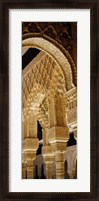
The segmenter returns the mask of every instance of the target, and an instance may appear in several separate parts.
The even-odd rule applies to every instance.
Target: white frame
[[[90,192],[90,9],[20,9],[10,9],[9,12],[9,78],[10,76],[9,83],[9,137],[9,192]],[[78,93],[77,102],[77,115],[78,117],[77,122],[78,124],[77,129],[78,131],[77,140],[78,166],[78,180],[21,180],[21,118],[21,93],[22,95],[21,86],[22,79],[21,72],[22,74],[21,63],[22,63],[21,58],[22,53],[21,52],[22,28],[21,30],[22,21],[68,21],[77,21],[77,76],[78,74],[77,83],[77,95]]]

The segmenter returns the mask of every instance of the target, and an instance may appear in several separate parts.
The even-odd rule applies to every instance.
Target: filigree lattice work
[[[32,112],[37,118],[41,123],[42,125],[46,125],[46,127],[49,127],[48,106],[48,100],[52,97],[56,97],[58,93],[65,101],[66,109],[65,114],[66,112],[68,116],[68,120],[70,120],[70,122],[75,119],[76,121],[76,114],[73,108],[76,108],[77,104],[77,88],[75,87],[68,91],[66,89],[65,77],[63,72],[61,68],[58,64],[58,63],[53,60],[49,55],[41,51],[37,57],[33,60],[29,64],[23,71],[22,92],[22,97],[23,115],[26,115],[31,113]],[[75,118],[72,117],[73,112],[75,114],[73,115]]]
[[[56,42],[61,45],[69,52],[73,59],[76,65],[77,55],[77,23],[75,22],[44,22],[46,23],[42,22],[23,22],[22,25],[22,34],[25,35],[29,33],[33,33],[38,34],[42,36],[44,35],[52,39]]]
[[[69,90],[73,88],[74,87],[73,80],[73,76],[70,63],[69,62],[65,55],[61,52],[59,48],[58,48],[50,42],[42,38],[38,37],[32,37],[34,38],[29,38],[22,41],[22,46],[25,47],[35,47],[39,49],[41,49],[52,57],[54,61],[58,62],[57,63],[61,68],[64,74],[65,78],[66,89]]]
[[[57,93],[63,96],[66,92],[65,82],[65,78],[62,70],[58,64],[48,55],[43,52],[40,52],[38,58],[39,56],[39,60],[32,61],[26,68],[27,69],[23,70],[23,78],[22,87],[23,87],[22,91],[23,95],[22,99],[23,113],[25,115],[30,114],[30,112],[33,112],[39,120],[43,126],[45,123],[47,128],[49,126],[48,121],[49,123],[48,114],[48,99],[51,97],[55,97]]]

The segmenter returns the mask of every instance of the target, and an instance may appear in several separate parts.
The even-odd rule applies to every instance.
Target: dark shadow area
[[[77,142],[74,137],[74,133],[72,133],[74,132],[70,133],[70,137],[68,141],[67,142],[67,147],[72,146],[77,144]]]
[[[44,165],[42,163],[41,170],[41,179],[46,179],[45,175],[44,174]]]
[[[64,179],[70,179],[70,178],[67,171],[68,167],[67,162],[65,159],[64,166]]]
[[[38,155],[42,154],[42,145],[40,144],[36,152],[36,155]]]
[[[38,168],[36,164],[35,169],[35,179],[39,179],[38,172]]]
[[[38,120],[37,122],[37,136],[40,142],[41,139],[42,141],[42,128]]]
[[[22,57],[22,71],[35,57],[39,54],[40,50],[35,48],[29,48],[26,52]]]
[[[42,140],[42,128],[38,120],[37,123],[37,137],[39,141]],[[42,144],[39,144],[39,146],[36,152],[36,155],[38,155],[42,154]]]

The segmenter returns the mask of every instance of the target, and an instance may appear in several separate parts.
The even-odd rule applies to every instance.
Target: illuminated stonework
[[[64,179],[64,161],[67,160],[68,167],[68,174],[70,178],[74,178],[75,171],[76,167],[74,160],[71,167],[68,159],[67,159],[70,152],[72,158],[74,158],[74,154],[72,150],[75,150],[75,159],[76,161],[76,146],[74,147],[75,149],[65,147],[69,137],[69,127],[73,127],[75,138],[77,138],[77,87],[74,85],[72,77],[72,69],[70,64],[68,60],[64,55],[55,45],[50,43],[46,40],[42,38],[37,37],[24,39],[22,43],[23,49],[26,48],[35,47],[41,49],[40,53],[28,64],[22,72],[22,178],[35,178],[35,170],[38,166],[44,168],[44,172],[46,172],[46,178],[51,179],[51,178]],[[38,120],[42,128],[42,140],[43,148],[42,146],[43,163],[40,157],[40,165],[38,165],[39,157],[36,156],[36,152],[39,146],[39,142],[37,136],[37,122]],[[40,169],[38,174],[42,175]],[[54,173],[52,172],[54,167]],[[42,166],[44,162],[44,167]]]
[[[35,36],[34,38],[30,38],[23,40],[22,45],[24,47],[35,47],[42,50],[48,54],[59,64],[65,75],[66,79],[65,78],[66,83],[66,87],[68,90],[72,88],[73,87],[72,78],[72,74],[71,67],[67,59],[64,55],[60,50],[59,48],[58,48],[54,45],[48,41],[42,38],[37,37],[37,39]]]

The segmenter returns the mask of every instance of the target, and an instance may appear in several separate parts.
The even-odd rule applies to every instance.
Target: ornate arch
[[[61,50],[52,43],[45,39],[41,37],[29,37],[25,39],[23,39],[22,44],[23,47],[35,47],[42,50],[48,54],[58,63],[61,68],[63,72],[65,77],[66,89],[69,90],[73,88],[74,86],[73,82],[72,71],[71,66],[68,60],[64,54],[63,54]]]

